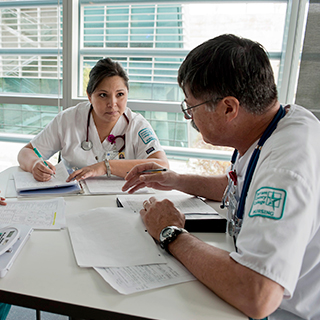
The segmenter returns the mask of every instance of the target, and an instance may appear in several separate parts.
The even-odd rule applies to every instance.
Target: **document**
[[[80,213],[67,216],[67,223],[72,244],[77,263],[81,267],[122,267],[151,264],[167,263],[165,259],[152,238],[146,231],[140,215],[134,214],[130,209],[107,207],[101,207]]]
[[[51,200],[23,201],[7,200],[7,206],[0,206],[0,224],[20,224],[27,225],[35,229],[60,229],[66,227],[65,210],[65,202],[63,198],[56,198]]]
[[[126,181],[122,178],[115,176],[108,177],[104,176],[99,177],[89,178],[88,178],[84,180],[89,193],[92,194],[116,194],[123,193],[122,191],[122,187]],[[139,189],[139,193],[150,193],[150,190],[148,188],[144,188],[140,190]]]
[[[17,193],[22,196],[47,195],[53,195],[69,193],[80,193],[81,189],[80,185],[77,181],[65,182],[69,175],[65,166],[62,161],[56,165],[56,172],[55,177],[52,177],[49,181],[45,182],[40,182],[34,179],[32,173],[28,172],[17,172],[13,174],[15,186]]]
[[[158,193],[154,196],[157,200],[170,199],[178,210],[184,213],[186,218],[185,227],[189,232],[226,232],[226,219],[218,214],[215,209],[214,209],[199,198],[180,192],[170,192]],[[120,207],[129,208],[138,214],[142,208],[143,210],[143,201],[148,200],[151,195],[139,195],[135,194],[131,195],[126,195],[117,195],[117,205]]]
[[[201,215],[218,214],[215,210],[199,198],[189,195],[183,193],[179,194],[169,192],[167,193],[161,193],[154,196],[157,200],[161,200],[168,199],[173,202],[176,208],[186,215],[191,215],[195,214],[197,216]],[[138,213],[143,207],[143,201],[147,200],[152,196],[148,195],[117,195],[118,204],[123,206],[124,208],[128,208]]]
[[[85,179],[85,181],[86,185],[90,194],[117,194],[122,192],[121,188],[124,185],[125,181],[124,179],[116,176],[109,177],[103,176],[99,177],[89,178]]]
[[[167,264],[162,264],[146,265],[142,266],[107,268],[94,268],[103,278],[107,282],[117,291],[122,294],[130,294],[143,291],[162,287],[179,283],[195,280],[196,279],[180,262],[166,252],[162,253],[165,257]]]

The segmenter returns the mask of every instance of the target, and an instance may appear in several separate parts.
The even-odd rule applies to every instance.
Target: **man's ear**
[[[227,119],[227,121],[231,121],[235,118],[237,117],[239,110],[240,105],[239,100],[232,96],[228,96],[222,99],[222,100],[224,108],[224,112]]]

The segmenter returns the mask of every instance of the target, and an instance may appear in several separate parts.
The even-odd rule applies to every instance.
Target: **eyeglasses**
[[[183,100],[181,104],[181,109],[184,114],[185,118],[187,119],[191,119],[192,117],[192,112],[190,110],[197,107],[207,103],[211,101],[211,100],[206,101],[194,106],[190,106],[190,107],[188,106],[185,100]]]

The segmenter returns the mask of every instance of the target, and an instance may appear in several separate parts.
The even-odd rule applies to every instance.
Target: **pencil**
[[[149,173],[164,172],[168,170],[165,168],[160,168],[158,169],[151,169],[145,170],[139,173]]]

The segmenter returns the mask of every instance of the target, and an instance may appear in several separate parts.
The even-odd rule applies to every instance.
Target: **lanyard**
[[[254,171],[256,167],[261,150],[263,146],[266,141],[271,135],[276,128],[279,121],[284,117],[286,113],[284,108],[281,105],[278,111],[273,119],[264,132],[253,152],[251,157],[247,168],[244,182],[238,206],[234,208],[228,223],[228,230],[229,234],[235,238],[240,231],[244,212],[244,208],[245,202]],[[232,156],[231,163],[232,163],[231,168],[233,170],[234,164],[238,155],[238,150],[235,150]],[[230,191],[231,186],[229,185],[227,188],[226,195],[223,199],[222,203],[222,207],[224,207],[226,197]],[[236,175],[234,171],[231,171],[230,174],[232,182],[236,185],[236,180],[232,178],[232,174]]]

